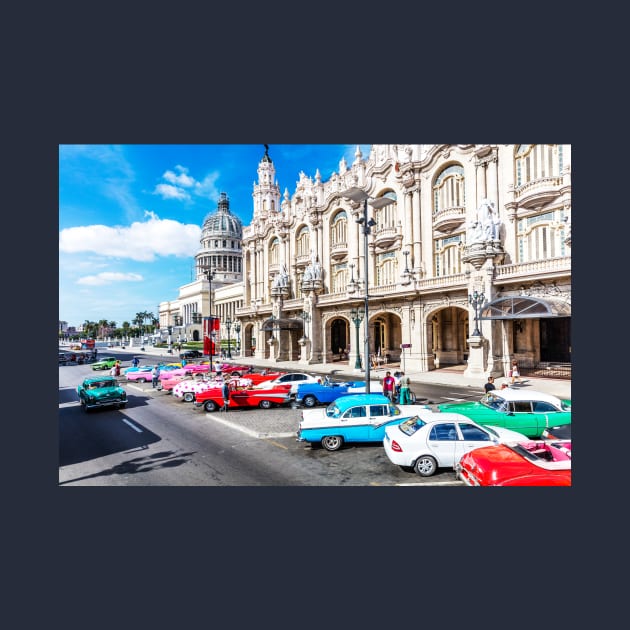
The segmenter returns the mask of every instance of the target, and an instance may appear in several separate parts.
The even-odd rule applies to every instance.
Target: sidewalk
[[[223,360],[213,356],[213,360],[228,363],[250,365],[260,369],[264,368],[289,372],[296,371],[322,375],[329,375],[348,380],[364,380],[364,373],[356,371],[345,361],[326,364],[305,365],[300,362],[263,360],[250,357],[236,357],[229,360]],[[461,366],[424,372],[407,372],[413,386],[428,383],[483,389],[487,377],[465,377]],[[522,384],[515,385],[516,388],[525,388],[550,394],[566,400],[571,398],[571,380],[522,377]],[[124,350],[119,346],[112,348],[99,348],[99,355],[105,356],[108,352],[129,354],[131,358],[135,355],[148,355],[157,357],[164,362],[175,362],[179,360],[178,352],[168,353],[165,348],[157,348],[147,345],[142,352],[139,347],[126,346]],[[399,363],[370,369],[371,381],[380,381],[388,370],[393,372],[400,369]],[[509,379],[500,377],[495,380],[499,384]]]

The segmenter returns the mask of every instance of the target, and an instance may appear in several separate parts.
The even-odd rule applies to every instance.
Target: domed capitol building
[[[357,148],[350,166],[343,158],[328,181],[300,173],[294,192],[281,194],[267,146],[258,166],[258,178],[253,187],[253,218],[247,227],[230,211],[227,193],[221,193],[217,210],[205,218],[192,282],[179,288],[179,298],[159,305],[160,327],[171,329],[176,339],[202,340],[204,318],[212,314],[220,319],[219,335],[239,347],[241,356],[276,361],[297,361],[305,366],[345,360],[359,372],[367,359],[374,366],[400,361],[406,372],[423,372],[446,366],[461,366],[467,376],[507,374],[514,358],[523,369],[571,364],[571,145],[455,145],[372,145],[367,157]]]

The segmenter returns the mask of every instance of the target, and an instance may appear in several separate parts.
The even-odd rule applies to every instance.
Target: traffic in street
[[[117,379],[128,395],[125,408],[107,407],[83,411],[75,389],[81,381],[96,374],[89,363],[79,365],[71,363],[59,366],[59,485],[137,486],[341,486],[462,485],[452,469],[441,469],[428,479],[393,464],[386,455],[382,443],[348,444],[334,453],[296,439],[302,408],[296,405],[259,409],[255,408],[208,412],[167,392],[154,389],[151,382],[130,382],[123,375]],[[421,389],[415,386],[418,402],[432,406],[444,402],[476,400],[483,394],[482,389],[429,384]],[[131,364],[129,354],[114,354],[126,369]]]

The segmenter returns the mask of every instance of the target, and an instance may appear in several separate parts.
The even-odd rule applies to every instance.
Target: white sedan
[[[422,411],[417,415],[404,421],[398,425],[386,427],[383,443],[386,454],[393,464],[406,468],[413,468],[418,475],[425,477],[431,476],[440,468],[454,468],[462,456],[469,451],[480,447],[515,441],[528,441],[527,437],[517,432],[493,426],[482,426],[460,414],[443,412]]]

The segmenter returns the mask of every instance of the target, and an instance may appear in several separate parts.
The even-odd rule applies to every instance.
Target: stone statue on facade
[[[487,241],[490,240],[499,240],[499,234],[501,222],[498,215],[498,212],[495,208],[495,203],[487,199],[483,199],[477,211],[479,221],[483,229],[483,239]]]

